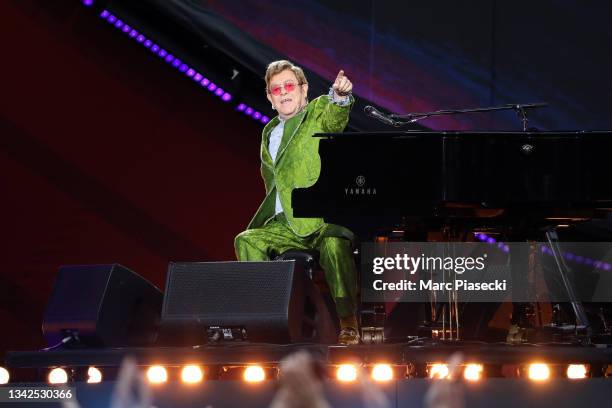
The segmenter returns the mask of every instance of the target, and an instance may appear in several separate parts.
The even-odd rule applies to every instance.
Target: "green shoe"
[[[351,327],[348,327],[341,330],[338,339],[338,343],[342,345],[356,345],[360,343],[360,339],[359,332],[355,329]]]

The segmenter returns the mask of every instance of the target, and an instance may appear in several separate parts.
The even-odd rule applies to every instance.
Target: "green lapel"
[[[275,163],[279,163],[281,157],[289,144],[297,132],[301,124],[305,118],[307,113],[307,108],[300,113],[286,121],[284,127],[283,135],[279,149],[277,154]]]
[[[269,140],[271,132],[278,124],[279,122],[278,116],[272,119],[264,128],[262,133],[263,133],[261,148],[261,160],[263,164],[271,168],[273,167],[273,162],[269,150]]]

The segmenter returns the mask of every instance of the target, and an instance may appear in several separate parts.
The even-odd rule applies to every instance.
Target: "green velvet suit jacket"
[[[304,237],[310,235],[324,228],[328,230],[331,225],[327,224],[320,218],[294,218],[291,202],[291,193],[294,188],[304,188],[313,185],[319,177],[321,165],[318,149],[320,139],[311,136],[316,133],[327,132],[342,132],[348,123],[349,115],[353,102],[352,95],[349,106],[340,106],[329,101],[329,97],[324,95],[313,100],[305,107],[303,111],[285,122],[284,131],[275,162],[273,162],[268,148],[270,135],[273,128],[279,124],[278,116],[271,120],[264,128],[262,133],[261,154],[261,173],[265,184],[266,196],[249,224],[248,229],[261,227],[271,218],[275,215],[275,197],[278,190],[282,207],[290,227],[297,236]],[[351,233],[347,230],[330,235],[346,235]]]

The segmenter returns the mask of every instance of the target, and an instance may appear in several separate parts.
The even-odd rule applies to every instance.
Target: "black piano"
[[[312,136],[320,138],[321,171],[318,180],[311,187],[294,189],[292,199],[294,215],[300,217],[322,217],[327,222],[346,226],[355,232],[364,242],[393,231],[398,232],[415,225],[431,230],[460,232],[446,238],[461,239],[478,230],[494,231],[507,241],[548,240],[556,258],[560,260],[561,252],[555,227],[571,225],[606,216],[612,208],[612,131],[532,132],[438,132],[406,131],[398,132],[320,134]],[[589,328],[589,319],[583,307],[575,298],[570,271],[561,261],[559,269],[560,277],[571,301],[576,327]],[[525,315],[524,305],[515,305],[515,315]],[[413,240],[403,235],[402,240]],[[520,275],[525,271],[512,271]]]
[[[612,206],[612,131],[546,132],[421,132],[395,132],[318,134],[320,141],[321,172],[318,181],[309,188],[294,189],[292,197],[294,215],[300,217],[322,217],[328,222],[349,226],[359,219],[393,220],[401,217],[452,220],[469,219],[477,223],[506,225],[520,222],[556,224],[602,217]]]

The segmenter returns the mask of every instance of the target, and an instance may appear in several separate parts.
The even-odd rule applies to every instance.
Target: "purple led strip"
[[[607,271],[612,270],[612,264],[599,260],[597,260],[579,255],[569,252],[563,252],[562,255],[565,260],[584,265]],[[474,233],[475,237],[479,240],[491,244],[496,244],[498,248],[507,253],[509,252],[509,247],[502,242],[498,242],[495,238],[489,236],[483,233]],[[546,245],[540,245],[541,252],[548,255],[553,255],[553,251]]]
[[[224,102],[230,102],[232,99],[232,95],[207,78],[201,73],[179,59],[140,32],[123,21],[106,9],[101,12],[99,16],[120,31],[146,48],[174,68],[219,98]],[[263,124],[267,124],[270,120],[268,117],[241,102],[236,108],[237,111],[242,113]],[[83,5],[90,6],[93,4],[93,0],[83,0]]]

